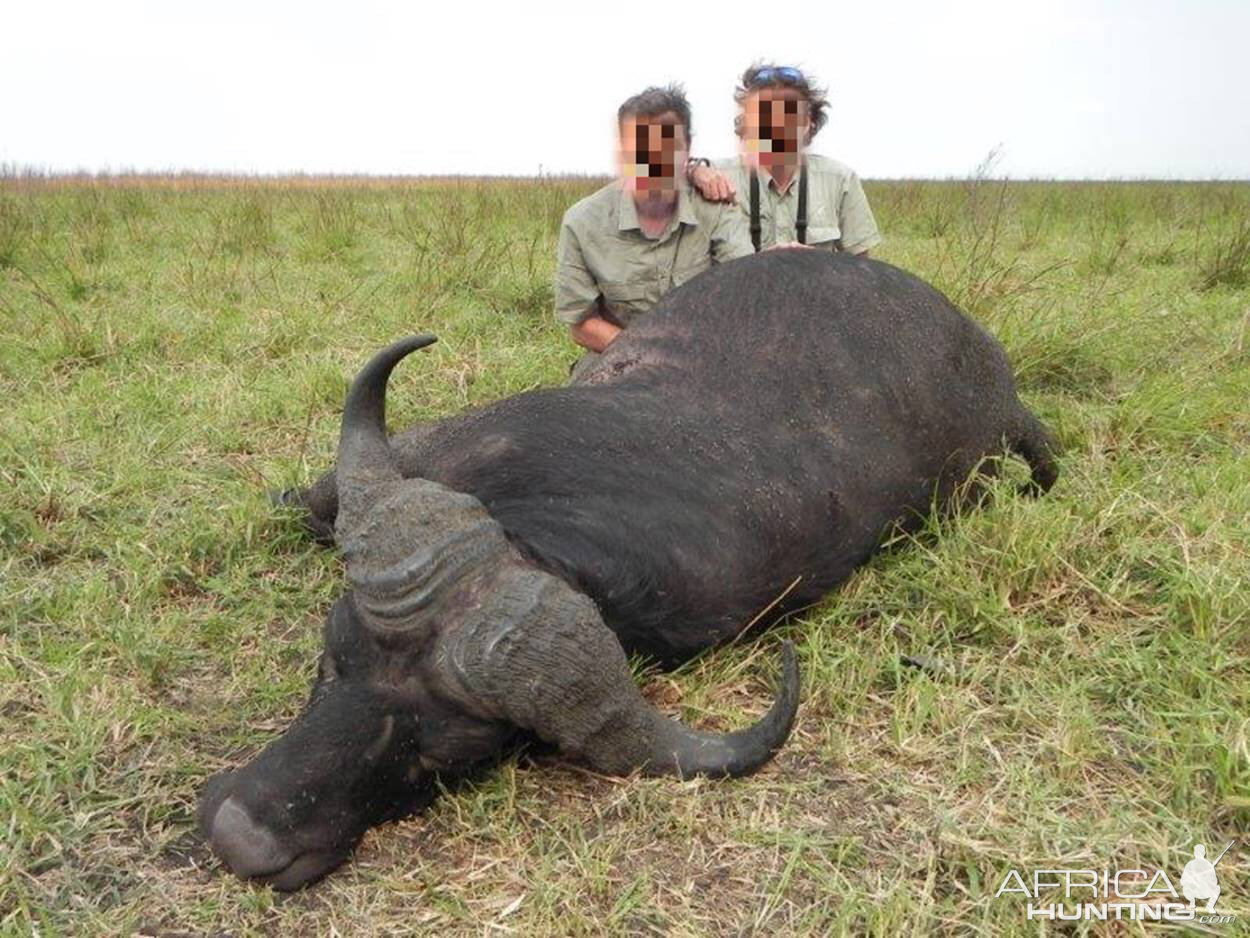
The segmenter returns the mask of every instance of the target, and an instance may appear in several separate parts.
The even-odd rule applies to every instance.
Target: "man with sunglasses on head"
[[[556,318],[569,325],[573,340],[588,351],[573,369],[580,376],[629,323],[655,305],[663,294],[712,266],[753,253],[743,217],[732,204],[710,202],[684,184],[690,135],[690,106],[680,85],[649,88],[625,101],[618,110],[619,179],[573,205],[564,215],[560,233],[554,291]]]
[[[734,96],[739,108],[734,129],[740,139],[740,158],[718,161],[713,169],[706,160],[691,161],[690,180],[709,200],[737,201],[748,226],[755,250],[801,243],[812,247],[864,255],[882,240],[857,174],[851,168],[835,160],[807,151],[807,145],[827,121],[828,93],[796,67],[756,64],[746,69]]]

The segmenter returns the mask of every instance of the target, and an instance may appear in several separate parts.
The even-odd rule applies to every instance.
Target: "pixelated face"
[[[748,162],[765,169],[777,163],[795,163],[805,143],[810,126],[807,101],[799,90],[791,88],[763,88],[748,95],[742,104],[742,148]]]
[[[676,114],[669,112],[656,116],[628,116],[620,122],[620,148],[619,153],[620,175],[627,190],[635,194],[635,198],[671,198],[684,179],[684,168],[688,152],[688,143],[685,128]]]

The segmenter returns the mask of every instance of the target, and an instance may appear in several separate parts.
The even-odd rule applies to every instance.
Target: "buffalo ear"
[[[734,776],[750,773],[767,761],[786,739],[797,711],[799,679],[793,647],[783,645],[783,673],[776,703],[765,717],[749,729],[727,734],[697,732],[661,714],[644,699],[633,681],[625,655],[615,635],[607,628],[591,600],[554,576],[516,566],[502,575],[476,615],[451,635],[444,659],[455,672],[456,681],[482,706],[580,758],[600,772],[622,775],[638,769],[651,774]]]

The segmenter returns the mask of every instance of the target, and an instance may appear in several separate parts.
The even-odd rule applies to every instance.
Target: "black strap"
[[[759,183],[757,173],[753,168],[750,173],[749,188],[750,218],[750,234],[755,252],[760,252],[761,232],[759,198]]]
[[[799,184],[798,203],[796,226],[797,239],[800,244],[806,244],[807,224],[807,200],[808,192],[806,163],[801,168]]]
[[[750,220],[750,233],[755,252],[760,252],[761,230],[759,200],[759,181],[756,171],[752,170],[750,175],[749,186]],[[807,209],[808,189],[807,166],[803,164],[800,174],[796,225],[797,241],[801,244],[806,244],[807,226]]]

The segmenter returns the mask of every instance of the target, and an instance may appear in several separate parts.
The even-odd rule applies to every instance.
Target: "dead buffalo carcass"
[[[369,826],[428,804],[436,783],[496,758],[524,733],[539,737],[601,772],[741,775],[758,768],[784,742],[796,712],[799,675],[788,646],[776,702],[758,724],[731,734],[697,732],[663,716],[646,702],[632,682],[625,654],[639,652],[670,666],[734,637],[758,615],[768,622],[820,598],[869,558],[892,529],[918,524],[934,503],[950,503],[972,472],[992,470],[1005,448],[1026,458],[1034,490],[1047,490],[1057,474],[1052,437],[1020,402],[1000,343],[922,281],[886,263],[797,249],[768,252],[715,268],[674,291],[610,347],[595,367],[570,386],[532,391],[386,439],[383,414],[386,381],[395,364],[433,337],[410,338],[379,353],[355,379],[344,408],[337,471],[300,495],[311,525],[335,532],[352,588],[329,611],[319,672],[307,708],[291,727],[243,768],[213,778],[202,795],[198,819],[214,850],[235,873],[291,890],[340,864]]]

